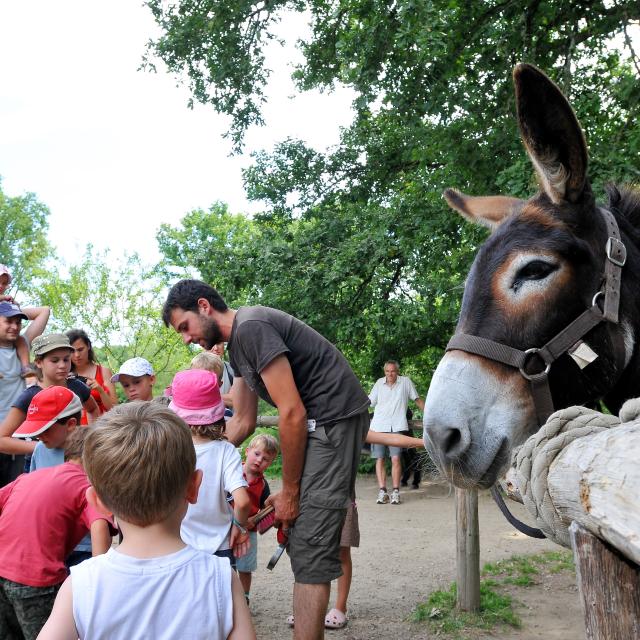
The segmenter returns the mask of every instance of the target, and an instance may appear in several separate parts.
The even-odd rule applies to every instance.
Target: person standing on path
[[[384,363],[384,376],[376,381],[369,396],[374,413],[370,428],[374,432],[408,432],[407,414],[408,400],[412,400],[423,411],[425,402],[419,396],[412,381],[408,377],[399,375],[399,365],[396,361],[390,360]],[[402,470],[400,458],[402,449],[400,447],[372,444],[371,449],[371,456],[376,459],[376,473],[379,489],[377,504],[400,504],[400,486]],[[387,450],[391,457],[393,490],[390,498],[387,490],[386,481],[385,458]]]
[[[227,438],[237,445],[255,431],[259,397],[278,408],[280,441],[282,454],[282,490],[268,499],[289,538],[289,553],[295,580],[294,591],[295,639],[316,640],[324,637],[324,622],[332,580],[340,577],[340,535],[350,497],[353,493],[361,446],[368,430],[368,398],[343,355],[326,339],[304,323],[279,310],[258,306],[230,309],[215,289],[198,280],[182,280],[172,287],[163,308],[163,321],[181,334],[185,343],[196,343],[207,349],[225,340],[235,374],[232,390],[234,415],[227,424]]]

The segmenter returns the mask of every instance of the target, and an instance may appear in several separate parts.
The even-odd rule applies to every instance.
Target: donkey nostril
[[[461,431],[456,428],[449,428],[444,435],[442,442],[443,442],[443,447],[444,453],[449,455],[455,452],[459,446],[462,439]]]

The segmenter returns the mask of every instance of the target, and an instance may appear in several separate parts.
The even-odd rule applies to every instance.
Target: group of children
[[[130,402],[113,407],[87,428],[79,427],[83,403],[68,377],[71,346],[61,333],[34,339],[33,352],[42,374],[41,384],[32,390],[24,413],[14,414],[10,439],[18,452],[30,454],[30,471],[0,490],[0,638],[127,638],[138,637],[255,638],[248,606],[252,573],[257,567],[255,519],[270,492],[263,473],[279,453],[277,439],[265,434],[255,436],[247,447],[244,467],[237,449],[224,439],[225,409],[220,390],[221,358],[209,353],[198,354],[189,370],[178,372],[164,397],[153,400],[154,369],[141,357],[126,361],[111,379],[119,383]],[[112,547],[112,536],[119,531],[120,545]],[[86,547],[77,547],[86,536]]]
[[[163,396],[153,398],[154,372],[148,360],[138,357],[126,360],[113,376],[107,368],[109,382],[120,384],[129,403],[98,405],[95,390],[86,385],[87,377],[70,375],[76,346],[91,345],[83,331],[70,342],[69,334],[48,334],[33,339],[32,349],[40,380],[20,394],[0,427],[0,451],[27,455],[26,473],[0,490],[0,638],[129,638],[134,637],[255,638],[248,607],[252,575],[257,567],[257,523],[270,491],[263,474],[279,453],[275,437],[261,433],[248,444],[244,466],[237,449],[224,438],[226,408],[221,389],[224,364],[220,356],[204,351],[194,357],[189,370],[178,372]],[[347,599],[351,582],[351,547],[360,543],[356,504],[352,499],[342,533],[340,557],[343,575],[338,581],[337,600],[324,621],[329,629],[346,625]],[[396,446],[420,446],[420,441],[395,434],[369,434],[366,438],[397,438]],[[112,548],[112,536],[119,532],[120,544]]]

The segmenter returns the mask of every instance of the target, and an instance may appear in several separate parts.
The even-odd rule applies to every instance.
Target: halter
[[[548,377],[552,363],[568,351],[584,336],[604,319],[617,325],[620,295],[622,268],[625,264],[627,255],[625,246],[621,240],[618,225],[612,213],[604,208],[599,208],[607,227],[606,255],[603,284],[598,292],[594,295],[591,306],[564,328],[543,346],[520,350],[482,337],[462,333],[452,336],[445,351],[459,350],[481,356],[517,369],[523,377],[529,381],[539,426],[543,425],[554,410]],[[526,371],[526,366],[536,357],[543,366],[541,371],[531,374]],[[598,304],[598,299],[604,295],[603,309]]]

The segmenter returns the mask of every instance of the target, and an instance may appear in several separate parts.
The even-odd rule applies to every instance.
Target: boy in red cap
[[[82,403],[80,399],[74,392],[67,388],[59,386],[52,386],[37,393],[31,401],[27,413],[27,418],[13,434],[13,438],[30,438],[39,440],[32,455],[30,467],[30,471],[57,465],[64,463],[64,445],[68,437],[79,424],[82,410]]]
[[[94,555],[105,553],[111,545],[111,533],[107,517],[88,504],[85,494],[90,484],[81,463],[84,438],[89,429],[76,429],[66,440],[64,464],[19,476],[14,482],[0,489],[0,638],[23,637],[27,640],[35,639],[50,613],[59,587],[67,577],[65,559],[87,531],[91,532]],[[28,419],[36,422],[33,431],[37,431],[43,424],[36,411]]]
[[[29,472],[63,464],[65,460],[64,446],[67,439],[80,423],[82,414],[82,402],[76,394],[66,387],[52,386],[38,392],[31,401],[27,413],[27,419],[14,433],[11,437],[22,438],[35,438],[39,440],[30,459]],[[91,557],[92,553],[90,536],[88,533],[67,558],[66,563],[67,567],[77,564]]]

